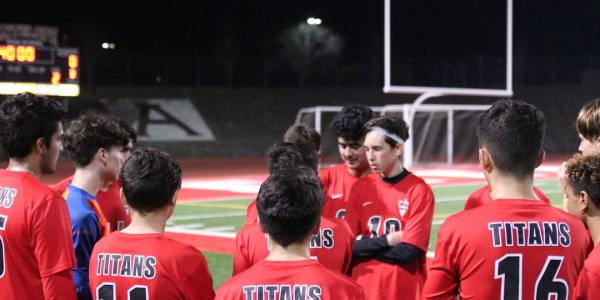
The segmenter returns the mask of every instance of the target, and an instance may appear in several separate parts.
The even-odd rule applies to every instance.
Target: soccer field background
[[[178,202],[174,214],[169,221],[167,230],[172,229],[196,229],[207,230],[225,236],[232,236],[244,223],[247,204],[252,200],[251,198],[227,200],[188,202]],[[438,231],[440,226],[447,217],[462,210],[467,197],[474,190],[482,186],[482,184],[466,185],[436,186],[432,188],[435,195],[436,202],[429,247],[430,252],[434,251]],[[219,287],[224,281],[231,277],[232,263],[232,255],[228,254],[202,251],[208,261],[210,270],[213,277],[215,289]],[[534,184],[547,195],[555,206],[560,207],[562,202],[562,194],[557,180],[537,180]]]

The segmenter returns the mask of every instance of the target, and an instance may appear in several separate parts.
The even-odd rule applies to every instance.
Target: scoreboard
[[[79,85],[80,71],[80,62],[78,49],[74,48],[56,47],[35,45],[19,43],[20,44],[0,43],[0,94],[15,94],[28,91],[37,94],[56,96],[78,96],[80,91]]]

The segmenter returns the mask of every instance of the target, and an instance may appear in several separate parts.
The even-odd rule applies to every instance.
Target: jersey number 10
[[[502,284],[501,299],[505,300],[514,299],[522,300],[522,283],[523,259],[522,254],[507,254],[495,261],[495,279],[502,279]],[[555,295],[555,299],[560,300],[564,300],[568,299],[568,286],[566,281],[557,277],[561,267],[564,257],[560,256],[548,256],[543,268],[537,278],[534,295],[536,300],[545,300],[549,299],[550,295]]]

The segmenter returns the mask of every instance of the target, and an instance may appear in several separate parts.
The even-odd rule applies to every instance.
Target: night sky
[[[354,64],[362,66],[346,84],[363,84],[380,85],[383,68],[383,0],[361,1],[255,1],[223,0],[219,1],[197,1],[193,8],[188,2],[172,1],[151,4],[127,1],[98,1],[91,4],[56,2],[43,4],[20,2],[4,3],[0,17],[0,23],[22,23],[57,26],[61,32],[60,45],[79,48],[88,71],[92,63],[108,53],[100,48],[101,42],[114,42],[117,48],[110,55],[121,57],[123,61],[130,57],[196,58],[218,64],[230,61],[248,61],[252,67],[239,68],[234,81],[244,83],[239,74],[246,75],[251,79],[258,77],[246,71],[251,70],[260,77],[265,68],[263,61],[280,61],[286,49],[282,43],[284,35],[291,29],[297,28],[312,16],[322,18],[324,27],[337,36],[342,43],[341,51],[337,52],[335,62],[343,67]],[[407,1],[393,0],[392,5],[392,62],[398,64],[405,58],[409,60],[413,70],[410,78],[393,75],[401,81],[416,84],[449,84],[432,78],[430,74],[439,74],[439,70],[429,70],[427,64],[437,66],[454,59],[466,61],[480,58],[490,58],[484,68],[494,70],[494,59],[503,59],[505,51],[506,2],[473,0],[449,1],[417,0]],[[533,63],[524,72],[526,81],[535,83],[567,80],[578,81],[580,71],[590,67],[585,64],[600,53],[600,1],[564,1],[514,0],[514,59]],[[565,63],[570,72],[560,72],[549,79],[537,78],[548,71],[535,67],[549,65],[546,61],[534,62],[535,59],[549,57],[553,60],[563,56],[568,58]],[[96,68],[97,76],[101,83],[121,83],[126,79],[113,76],[125,73],[124,69],[107,70]],[[275,71],[264,77],[273,83],[274,79],[290,77],[289,72],[282,76]],[[331,73],[322,63],[332,61],[326,57],[311,68]],[[483,86],[501,84],[504,75],[498,73],[492,83],[480,82]],[[467,80],[477,74],[467,65]],[[153,70],[147,71],[137,66],[138,74],[153,74]],[[406,65],[394,65],[392,70],[407,70]],[[229,81],[224,74],[217,85]],[[216,76],[216,71],[208,71],[210,79]],[[420,69],[425,71],[423,79],[418,78]],[[297,84],[294,79],[283,84]],[[325,78],[316,81],[330,84]],[[457,85],[473,85],[463,81]],[[111,63],[97,63],[101,66]]]
[[[57,26],[68,39],[64,42],[77,47],[92,39],[114,41],[120,50],[146,54],[165,54],[211,56],[218,50],[220,44],[233,41],[237,57],[262,57],[274,46],[273,41],[284,29],[304,21],[309,16],[317,16],[323,19],[325,25],[342,35],[345,41],[345,55],[363,59],[375,45],[367,45],[370,41],[375,42],[370,36],[380,37],[383,33],[383,1],[239,1],[196,1],[198,7],[192,9],[190,4],[182,1],[168,1],[157,4],[140,3],[136,6],[126,1],[98,1],[91,4],[53,2],[39,6],[32,11],[29,3],[20,2],[24,7],[3,6],[0,23],[27,23]],[[515,46],[539,53],[560,54],[594,53],[600,49],[600,20],[597,16],[600,11],[600,1],[515,1]],[[455,30],[467,30],[470,36],[482,37],[494,27],[499,33],[503,32],[505,1],[474,1],[470,0],[456,1],[396,1],[392,5],[403,10],[401,25],[416,24],[418,28],[410,33],[417,36],[419,32],[444,31],[451,23]],[[429,48],[416,46],[412,51],[436,54]],[[462,18],[454,19],[449,16],[456,16],[464,13]],[[495,15],[502,19],[488,18]],[[428,20],[425,24],[417,20]]]

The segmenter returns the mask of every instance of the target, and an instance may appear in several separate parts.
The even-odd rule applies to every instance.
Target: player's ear
[[[535,166],[536,168],[542,164],[543,162],[544,160],[545,162],[546,153],[544,149],[542,149],[538,157],[538,159]]]
[[[494,167],[492,159],[490,154],[485,148],[481,147],[479,150],[479,158],[480,164],[482,168],[486,173],[490,173],[493,171]]]
[[[577,203],[578,209],[585,215],[589,209],[591,204],[591,199],[589,195],[586,191],[581,191],[578,196]]]
[[[404,144],[400,143],[397,143],[394,148],[396,155],[397,156],[401,156],[403,153],[404,148]]]
[[[108,151],[107,153],[106,149],[101,147],[97,150],[96,155],[99,159],[101,163],[105,166],[107,165]]]
[[[47,149],[44,138],[38,138],[33,146],[33,149],[36,153],[45,154],[45,153]]]

